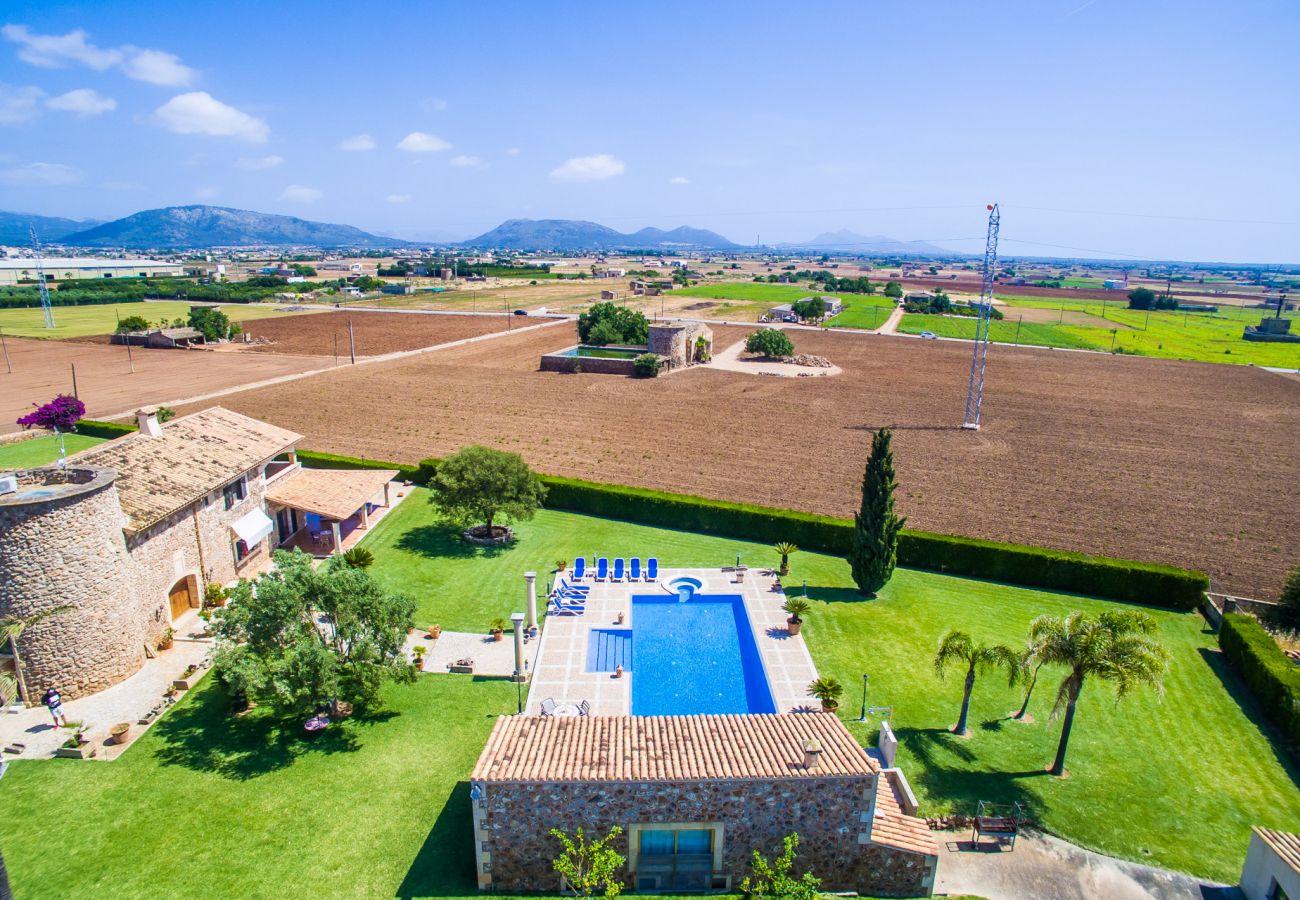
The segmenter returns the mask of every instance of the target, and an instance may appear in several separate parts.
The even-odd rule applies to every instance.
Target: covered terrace
[[[362,539],[369,528],[392,508],[394,490],[401,496],[406,489],[392,480],[399,474],[396,470],[344,470],[299,468],[277,480],[267,488],[266,499],[274,517],[279,548],[296,548],[320,558],[348,550]]]

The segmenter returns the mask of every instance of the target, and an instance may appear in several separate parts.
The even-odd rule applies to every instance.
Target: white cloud
[[[479,157],[470,155],[459,155],[454,157],[450,161],[450,165],[458,167],[480,167],[484,165],[483,161]]]
[[[14,124],[30,120],[39,114],[39,99],[45,95],[40,88],[33,86],[19,87],[0,83],[0,124]]]
[[[0,171],[0,181],[11,185],[27,187],[68,185],[80,182],[84,176],[81,170],[64,164],[37,162]]]
[[[429,97],[421,101],[419,105],[423,110],[431,112],[443,112],[449,108],[449,102],[442,98]]]
[[[683,176],[675,176],[670,179],[670,183],[674,185],[685,185],[690,184],[690,178]]]
[[[396,145],[398,149],[408,152],[417,153],[425,153],[438,152],[450,149],[453,145],[437,136],[417,131],[414,131],[407,135]]]
[[[386,201],[391,204],[402,204],[411,202],[413,196],[409,194],[391,194],[387,196]]]
[[[159,50],[131,48],[131,54],[124,62],[122,66],[124,73],[132,79],[162,86],[181,87],[190,85],[197,75],[196,71],[182,63],[175,54]]]
[[[200,200],[208,200],[213,199],[218,196],[219,192],[217,188],[213,187],[199,187],[193,190],[193,198]]]
[[[268,155],[268,156],[256,158],[242,158],[236,161],[236,167],[246,171],[254,171],[270,169],[282,165],[285,161],[283,157],[278,155]]]
[[[511,147],[505,151],[507,155],[512,156],[519,156],[521,152],[520,148],[516,147]]]
[[[376,141],[368,134],[363,133],[343,139],[338,145],[339,150],[352,152],[369,151],[376,148]]]
[[[70,62],[77,62],[94,69],[102,71],[120,63],[123,57],[122,51],[111,48],[100,48],[88,41],[86,31],[79,29],[60,35],[41,35],[32,33],[26,25],[8,24],[0,32],[7,40],[21,45],[17,55],[24,61],[45,68],[59,68]]]
[[[77,89],[47,100],[45,104],[48,108],[73,113],[80,116],[95,116],[116,109],[117,103],[115,99],[104,96],[92,89]]]
[[[623,174],[625,170],[625,164],[620,160],[608,154],[597,154],[571,158],[550,173],[551,179],[555,181],[570,182],[603,180]]]
[[[169,130],[181,134],[202,134],[225,137],[233,137],[251,143],[262,143],[266,140],[270,129],[266,122],[219,101],[206,92],[199,91],[177,95],[157,109],[154,114],[156,121]]]
[[[282,193],[280,199],[297,203],[313,203],[321,198],[324,194],[320,190],[312,187],[300,185],[289,185]]]

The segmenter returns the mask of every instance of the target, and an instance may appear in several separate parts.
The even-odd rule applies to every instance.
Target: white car
[[[938,339],[934,332],[928,331],[922,331],[919,336],[923,339],[932,340]]]

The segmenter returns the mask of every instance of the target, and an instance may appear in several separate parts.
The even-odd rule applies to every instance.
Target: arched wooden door
[[[173,621],[191,608],[191,600],[190,579],[188,576],[179,580],[169,591],[170,610]]]

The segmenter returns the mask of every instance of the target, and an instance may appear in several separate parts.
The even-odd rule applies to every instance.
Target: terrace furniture
[[[578,603],[566,602],[561,598],[552,598],[553,614],[560,615],[583,615],[585,612],[585,605]]]
[[[642,578],[642,573],[641,560],[639,557],[630,559],[630,566],[629,581],[640,581]]]
[[[546,716],[550,716],[554,714],[557,705],[554,698],[547,698],[542,701],[540,708],[541,715]]]
[[[612,577],[612,581],[619,582],[624,581],[625,577],[625,568],[626,566],[624,558],[616,558],[614,561],[614,568]]]
[[[987,836],[994,838],[994,843],[999,849],[1004,845],[1013,850],[1020,826],[1025,819],[1024,810],[1019,802],[1008,805],[997,805],[984,801],[979,801],[973,825],[972,842],[978,848],[982,837]]]
[[[604,557],[597,558],[595,580],[598,581],[607,581],[609,573],[609,564],[608,559]]]
[[[647,561],[645,581],[650,582],[658,580],[658,562],[657,558],[651,557]]]
[[[590,716],[590,704],[588,700],[583,699],[578,706],[580,716]]]
[[[571,702],[564,702],[555,705],[551,715],[558,717],[576,717],[583,714],[579,706]]]
[[[572,572],[572,578],[577,581],[581,581],[585,578],[586,572],[585,557],[579,557],[575,559]]]

